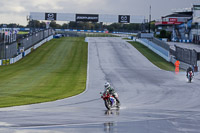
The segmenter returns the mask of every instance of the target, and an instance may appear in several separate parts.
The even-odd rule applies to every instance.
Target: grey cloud
[[[1,14],[8,14],[8,18],[10,13],[11,14],[16,14],[20,16],[24,17],[30,13],[28,12],[46,12],[77,13],[90,13],[111,14],[119,14],[142,15],[146,16],[147,19],[148,17],[149,11],[149,7],[151,4],[152,10],[152,19],[158,19],[162,16],[170,14],[172,11],[172,9],[183,8],[187,8],[192,6],[192,3],[200,4],[200,0],[85,0],[87,1],[79,0],[56,0],[58,1],[52,0],[34,0],[36,1],[30,0],[11,0],[7,1],[0,1],[1,8],[0,9],[0,16],[1,18]],[[18,9],[15,9],[15,6],[22,6],[20,7],[22,8],[18,7]],[[8,4],[11,7],[13,8],[8,8]],[[1,19],[0,22],[1,24]]]

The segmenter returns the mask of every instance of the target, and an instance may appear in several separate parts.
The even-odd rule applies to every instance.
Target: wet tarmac
[[[5,133],[80,133],[86,133],[90,132],[101,133],[171,133],[200,133],[200,81],[199,83],[200,78],[197,72],[192,82],[193,83],[188,83],[184,72],[177,74],[159,69],[151,63],[133,47],[125,41],[118,38],[89,38],[88,57],[88,71],[87,90],[83,93],[77,96],[52,102],[15,107],[5,108],[0,108],[0,132]],[[119,94],[119,98],[121,102],[121,108],[119,109],[106,110],[103,101],[100,97],[99,92],[103,91],[103,86],[106,81],[109,81]]]

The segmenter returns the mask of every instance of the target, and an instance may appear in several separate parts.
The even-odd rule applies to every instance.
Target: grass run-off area
[[[174,65],[172,63],[168,62],[164,59],[155,53],[145,46],[138,42],[128,42],[130,43],[141,53],[150,61],[155,65],[160,68],[164,70],[170,71],[174,71],[175,69]]]
[[[88,45],[84,42],[84,38],[71,38],[70,37],[66,38],[54,39],[46,43],[18,62],[14,64],[6,66],[0,66],[0,107],[5,107],[12,106],[29,104],[38,103],[57,100],[73,96],[79,94],[85,90],[86,86],[87,64],[87,49]]]

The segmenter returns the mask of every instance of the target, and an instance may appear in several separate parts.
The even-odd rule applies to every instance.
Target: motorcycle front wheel
[[[111,104],[109,100],[105,100],[105,105],[108,110],[112,109],[111,108]]]

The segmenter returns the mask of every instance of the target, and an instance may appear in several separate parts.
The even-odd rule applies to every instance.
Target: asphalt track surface
[[[199,133],[200,131],[200,79],[197,73],[192,83],[188,83],[184,72],[177,74],[161,70],[152,64],[132,46],[130,44],[119,38],[89,38],[89,53],[87,90],[83,93],[77,96],[66,99],[45,103],[0,109],[0,132],[5,133],[80,133],[92,132],[101,133],[116,133],[120,132],[141,133]],[[99,92],[103,91],[103,86],[105,81],[109,81],[119,94],[119,98],[121,101],[121,106],[120,110],[114,109],[107,111],[101,98]]]

